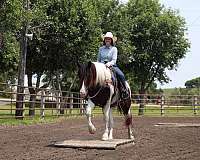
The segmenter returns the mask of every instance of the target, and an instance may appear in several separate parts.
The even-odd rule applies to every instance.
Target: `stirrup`
[[[122,99],[126,99],[129,98],[129,92],[128,94],[127,90],[123,90],[121,93],[121,97]]]

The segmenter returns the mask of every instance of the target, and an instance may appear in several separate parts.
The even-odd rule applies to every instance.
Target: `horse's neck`
[[[98,84],[102,85],[106,83],[106,81],[111,80],[111,73],[110,69],[105,66],[104,64],[95,62],[94,64],[95,64],[97,75],[97,80],[96,78]]]

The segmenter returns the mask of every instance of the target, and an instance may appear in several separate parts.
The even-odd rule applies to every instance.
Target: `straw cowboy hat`
[[[113,41],[114,44],[117,40],[117,37],[113,36],[112,32],[108,32],[104,35],[103,33],[102,38],[104,42],[105,38],[111,38]]]

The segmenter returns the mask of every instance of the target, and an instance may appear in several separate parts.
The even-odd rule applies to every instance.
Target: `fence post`
[[[197,96],[194,96],[194,100],[193,107],[194,115],[197,115],[197,109],[198,101]]]
[[[70,93],[70,114],[73,114],[73,93]]]
[[[45,108],[45,92],[43,89],[41,92],[41,107],[40,114],[41,118],[44,118],[45,114],[44,110]]]
[[[165,99],[164,95],[161,95],[161,101],[160,106],[161,112],[161,116],[164,116],[164,109]]]
[[[11,83],[11,95],[10,93],[11,97],[11,116],[13,114],[13,110],[12,112],[13,108],[13,88]]]
[[[80,114],[83,115],[84,113],[84,100],[82,99],[80,99]]]
[[[61,102],[60,104],[61,100],[61,96],[60,92],[58,92],[57,99],[57,117],[60,113],[61,107]]]

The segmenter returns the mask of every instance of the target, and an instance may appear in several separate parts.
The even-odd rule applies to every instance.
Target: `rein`
[[[94,94],[96,95],[90,96],[89,97],[89,93],[87,97],[90,99],[95,98],[99,93],[103,87],[102,85],[99,90]]]

